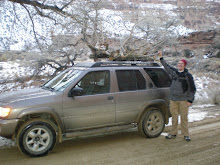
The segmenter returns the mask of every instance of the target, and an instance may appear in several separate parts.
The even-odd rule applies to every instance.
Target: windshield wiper
[[[47,89],[51,91],[56,90],[52,87],[46,86],[41,86],[43,89]]]

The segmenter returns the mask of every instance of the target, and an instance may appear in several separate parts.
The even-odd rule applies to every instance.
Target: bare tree
[[[68,2],[59,0],[57,1],[43,0],[45,1],[39,0],[34,1],[30,0],[8,0],[15,4],[19,4],[24,7],[28,14],[29,18],[32,22],[34,35],[38,44],[39,49],[43,52],[47,51],[50,46],[49,45],[45,46],[45,42],[41,42],[47,39],[43,36],[39,36],[36,31],[34,27],[35,26],[34,21],[35,17],[39,16],[54,22],[54,25],[61,28],[64,34],[69,34],[74,37],[78,38],[77,43],[85,44],[90,52],[90,57],[96,60],[99,58],[111,58],[112,60],[137,59],[141,57],[146,58],[151,55],[162,45],[167,41],[167,35],[169,27],[175,23],[173,22],[167,22],[162,24],[162,26],[151,22],[147,17],[141,19],[129,26],[126,21],[122,21],[127,32],[127,34],[122,36],[122,35],[113,39],[104,29],[103,24],[107,21],[102,16],[100,12],[106,5],[107,1],[99,0],[87,0],[83,1],[73,0],[69,0]],[[61,57],[67,57],[63,53],[67,46],[61,47],[59,51],[55,50],[56,54],[59,52]],[[80,53],[73,53],[73,55],[83,54],[88,54],[88,52],[82,52]],[[74,49],[78,47],[78,44],[72,46],[68,46]],[[112,42],[114,42],[114,46],[111,46]],[[43,61],[48,61],[47,57],[46,60]],[[49,60],[51,61],[55,59]]]

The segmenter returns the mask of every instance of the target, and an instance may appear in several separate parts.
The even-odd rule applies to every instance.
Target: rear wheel
[[[154,110],[146,111],[141,118],[140,122],[138,124],[139,132],[140,130],[141,134],[145,136],[150,138],[154,138],[160,136],[160,135],[163,131],[165,126],[165,121],[163,113],[159,110],[155,109]]]
[[[20,150],[25,154],[32,157],[35,157],[47,155],[50,150],[52,150],[56,142],[56,134],[52,126],[48,123],[44,121],[31,121],[26,123],[19,129],[17,137],[17,144]]]

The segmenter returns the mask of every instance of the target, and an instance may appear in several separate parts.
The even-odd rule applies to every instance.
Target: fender
[[[58,125],[59,131],[59,133],[63,134],[61,133],[64,131],[64,127],[60,118],[58,114],[50,107],[35,107],[33,108],[25,109],[20,112],[17,117],[19,119],[23,117],[28,115],[41,114],[46,113],[51,115],[56,121]]]
[[[148,108],[159,108],[161,110],[165,117],[165,122],[167,125],[168,121],[168,120],[170,116],[169,105],[167,105],[167,103],[162,99],[158,99],[154,100],[151,100],[145,103],[142,107],[138,114],[135,122],[138,123],[143,113],[144,112],[148,110],[150,109]]]

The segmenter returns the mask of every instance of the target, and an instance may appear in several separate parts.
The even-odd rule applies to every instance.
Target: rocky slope
[[[202,30],[212,29],[216,29],[220,28],[220,0],[193,0],[195,1],[187,0],[111,0],[115,4],[108,7],[110,8],[122,11],[126,14],[128,19],[135,20],[134,18],[138,17],[140,19],[145,16],[150,16],[151,18],[155,15],[155,19],[157,19],[157,14],[165,20],[171,18],[180,20],[183,24],[185,26],[191,29]]]

